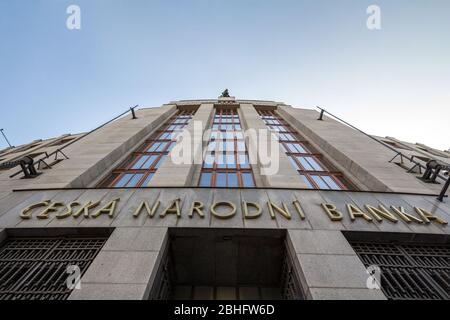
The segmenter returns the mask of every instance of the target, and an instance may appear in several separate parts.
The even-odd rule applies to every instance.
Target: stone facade
[[[268,101],[236,100],[232,97],[215,100],[176,101],[158,108],[137,109],[137,119],[125,116],[87,135],[64,136],[0,152],[1,162],[14,160],[31,153],[50,153],[75,139],[80,139],[62,150],[68,158],[54,164],[51,169],[39,170],[42,174],[32,179],[21,179],[21,174],[9,177],[18,171],[18,167],[0,171],[0,243],[17,230],[30,236],[51,234],[54,230],[104,228],[113,232],[81,279],[83,288],[72,292],[69,299],[149,299],[171,237],[171,230],[220,229],[232,237],[234,230],[241,232],[282,233],[305,299],[387,299],[381,290],[367,289],[368,275],[364,265],[345,237],[344,232],[360,232],[379,235],[381,239],[385,233],[396,233],[419,239],[431,235],[440,236],[446,244],[449,240],[450,228],[444,222],[450,221],[450,201],[439,202],[436,198],[440,186],[427,184],[417,179],[419,172],[407,172],[409,168],[389,161],[395,156],[394,152],[366,136],[328,117],[318,122],[319,113],[313,110],[294,108],[283,103]],[[237,107],[244,129],[266,129],[256,110],[260,108],[274,110],[309,141],[336,170],[341,172],[352,187],[347,190],[309,190],[294,168],[280,145],[280,168],[278,174],[270,176],[262,175],[257,164],[253,164],[256,188],[198,188],[206,141],[199,136],[192,142],[196,163],[177,165],[172,163],[170,154],[154,175],[147,188],[98,188],[99,182],[104,180],[117,165],[122,162],[165,121],[175,114],[178,108],[197,107],[197,112],[186,129],[194,135],[194,126],[200,124],[202,132],[210,127],[215,109],[225,106]],[[428,154],[426,146],[407,144],[391,138],[376,137],[406,151],[409,156],[434,157],[448,162],[448,153],[435,150]],[[398,221],[394,222],[386,218],[377,220],[370,208],[379,208],[386,207]],[[96,207],[86,209],[80,216],[75,217],[75,210],[90,202],[99,202]],[[333,206],[332,212],[343,215],[335,218],[325,209],[326,205]],[[417,219],[410,222],[402,215],[402,211]],[[247,148],[251,150],[253,141],[247,141]]]

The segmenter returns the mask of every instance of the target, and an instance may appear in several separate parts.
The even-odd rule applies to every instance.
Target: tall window
[[[239,117],[237,109],[216,109],[209,142],[203,164],[199,185],[207,187],[240,187],[247,188],[255,186],[254,179],[247,151]]]
[[[154,134],[142,145],[125,160],[119,167],[115,168],[110,176],[100,184],[104,187],[134,187],[147,186],[154,175],[165,159],[176,142],[176,139],[183,129],[189,122],[195,113],[195,110],[179,111],[176,115],[172,117]]]
[[[322,155],[314,151],[308,142],[304,139],[290,126],[279,116],[273,110],[258,110],[258,112],[269,129],[274,132],[278,133],[280,142],[292,165],[296,169],[304,183],[311,189],[319,189],[346,190],[341,173],[330,171],[325,164]]]

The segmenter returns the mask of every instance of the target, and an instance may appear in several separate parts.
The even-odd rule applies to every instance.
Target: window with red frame
[[[114,187],[118,188],[137,187],[144,187],[148,185],[153,176],[164,161],[166,157],[176,142],[176,139],[183,128],[187,125],[194,115],[196,110],[189,110],[187,111],[179,111],[176,115],[172,117],[165,123],[147,140],[120,165],[114,169],[110,176],[101,183],[101,187]]]
[[[310,144],[303,138],[273,110],[257,110],[262,119],[270,130],[278,134],[280,142],[288,157],[292,165],[298,172],[303,182],[311,189],[348,190],[341,173],[332,171],[325,164],[322,155],[314,151]]]
[[[255,182],[248,155],[237,109],[230,108],[228,109],[216,109],[210,136],[205,157],[203,162],[199,186],[206,187],[237,187],[248,188],[255,187]]]

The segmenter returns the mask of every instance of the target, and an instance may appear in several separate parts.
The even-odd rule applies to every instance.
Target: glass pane
[[[238,187],[238,184],[237,173],[228,173],[228,187]]]
[[[243,187],[254,187],[254,185],[253,178],[251,173],[242,173]]]
[[[217,167],[220,168],[226,168],[225,154],[221,153],[219,153],[218,155],[217,153],[216,159]]]
[[[148,186],[149,183],[151,179],[154,175],[154,173],[150,173],[145,179],[143,183],[142,182],[142,187],[144,187]]]
[[[170,134],[171,138],[171,140],[172,140],[176,141],[178,137],[181,133],[181,131],[175,131]]]
[[[126,187],[136,187],[143,175],[144,174],[135,174],[126,185]]]
[[[226,174],[224,173],[217,173],[216,176],[216,186],[219,187],[226,187]]]
[[[308,163],[304,157],[297,157],[297,158],[300,162],[304,169],[304,170],[309,171],[314,171],[313,167]]]
[[[245,146],[245,142],[243,140],[239,140],[238,142],[237,140],[237,151],[241,151],[241,152],[246,150]]]
[[[229,152],[233,152],[235,149],[234,141],[227,141],[226,144],[226,151]]]
[[[224,151],[225,147],[225,144],[223,140],[219,140],[216,142],[217,146],[216,149],[219,151]]]
[[[166,152],[170,152],[173,147],[175,146],[176,142],[170,142],[168,145],[167,150],[166,148]]]
[[[297,153],[297,150],[294,143],[287,143],[286,145],[288,149],[288,152],[293,153]]]
[[[114,186],[117,187],[124,187],[132,177],[134,175],[132,174],[124,174],[115,184]]]
[[[158,156],[156,155],[151,155],[148,160],[141,168],[144,169],[149,169],[155,161],[156,160]]]
[[[155,168],[159,168],[160,166],[163,162],[166,156],[165,155],[161,156],[161,157],[155,166]]]
[[[235,155],[233,154],[227,154],[226,157],[227,168],[233,169],[237,168],[236,167]]]
[[[214,159],[214,155],[210,153],[206,155],[204,163],[204,168],[211,168],[213,167]]]
[[[290,134],[285,134],[285,136],[286,140],[290,141],[294,141],[296,139]]]
[[[213,141],[209,143],[208,148],[207,150],[211,151],[215,150],[216,146],[216,143],[217,142]]]
[[[144,155],[143,157],[142,155],[132,167],[132,169],[141,169],[145,162],[148,160],[149,156]]]
[[[308,162],[313,168],[316,171],[323,171],[322,167],[319,164],[314,158],[310,157],[307,157],[305,158]]]
[[[288,157],[291,163],[296,170],[299,170],[300,169],[299,166],[293,157],[290,156]]]
[[[295,145],[297,150],[297,152],[302,153],[308,153],[308,151],[300,144],[296,143]]]
[[[323,181],[321,177],[316,175],[312,175],[311,177],[314,181],[319,187],[321,189],[330,189],[327,184]]]
[[[329,176],[322,176],[322,179],[327,183],[330,188],[330,189],[337,190],[341,190],[341,187]]]
[[[168,142],[164,142],[160,143],[160,144],[156,150],[156,152],[162,152],[164,149],[168,144]]]
[[[240,167],[243,169],[250,169],[250,166],[248,156],[244,154],[239,154],[238,156]]]
[[[172,137],[170,137],[170,133],[169,132],[166,132],[162,133],[162,134],[159,139],[164,140],[168,140]]]
[[[202,173],[200,181],[200,186],[205,187],[211,186],[211,178],[212,174],[210,173]]]
[[[233,140],[234,134],[233,136],[233,132],[229,131],[228,131],[224,133],[221,133],[221,138],[227,140]]]
[[[300,175],[300,176],[302,180],[307,186],[308,188],[313,189],[314,189],[314,187],[305,175]]]
[[[158,142],[154,142],[152,146],[146,151],[151,152],[155,151],[159,146],[161,144]]]

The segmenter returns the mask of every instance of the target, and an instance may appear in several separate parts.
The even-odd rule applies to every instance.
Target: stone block
[[[332,288],[366,288],[366,283],[368,276],[362,263],[356,255],[327,255],[305,254],[297,254],[301,269],[307,284],[309,288],[313,287]]]
[[[159,253],[152,251],[142,251],[138,252],[132,251],[104,251],[102,250],[95,259],[83,277],[82,276],[82,281],[88,283],[125,284],[148,284]]]
[[[315,300],[385,300],[387,299],[381,290],[377,289],[359,289],[337,288],[310,288],[309,298]]]
[[[167,236],[167,228],[147,228],[126,227],[116,228],[102,249],[108,251],[159,251],[162,247],[163,243]]]
[[[116,284],[100,283],[87,283],[81,282],[81,289],[73,291],[68,300],[142,300],[145,294],[146,286],[145,284]]]
[[[343,255],[351,255],[356,254],[344,236],[341,231],[315,230],[288,230],[288,236],[293,245],[295,252],[302,254],[320,254]]]

